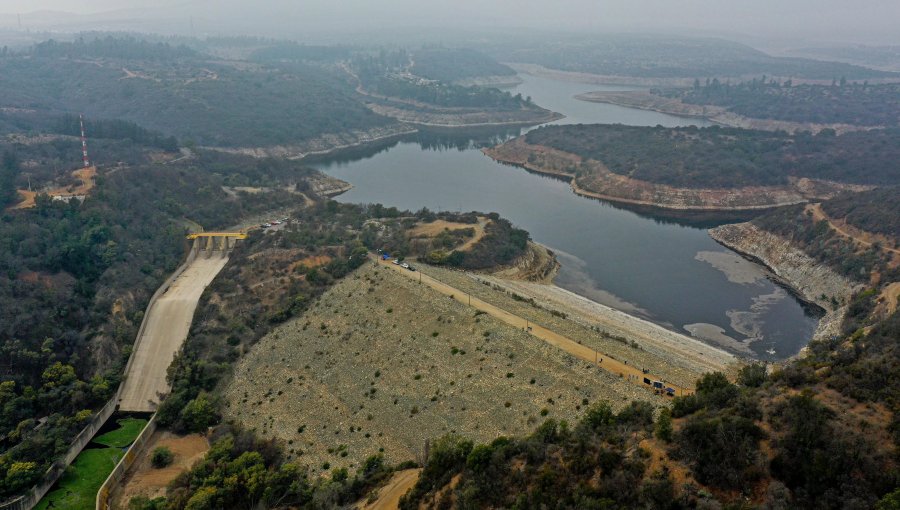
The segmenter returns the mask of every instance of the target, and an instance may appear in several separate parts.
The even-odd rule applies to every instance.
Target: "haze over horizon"
[[[222,35],[228,33],[326,41],[355,33],[362,37],[384,30],[400,30],[399,34],[425,31],[439,39],[443,33],[427,30],[432,28],[447,31],[484,31],[490,29],[538,29],[546,31],[593,32],[640,32],[731,37],[770,47],[801,42],[824,44],[900,44],[895,22],[900,18],[900,3],[889,0],[870,0],[864,10],[855,4],[839,0],[796,0],[787,4],[774,0],[736,0],[725,6],[715,0],[687,0],[676,2],[661,0],[565,0],[549,2],[535,0],[480,2],[472,0],[439,0],[425,3],[413,0],[392,0],[373,2],[350,0],[338,3],[321,0],[294,2],[283,0],[266,0],[250,4],[233,0],[80,0],[5,0],[0,8],[0,27],[17,28],[20,13],[24,29],[71,31],[91,29],[148,31],[184,35]]]

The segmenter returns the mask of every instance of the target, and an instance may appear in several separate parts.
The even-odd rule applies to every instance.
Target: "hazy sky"
[[[446,27],[463,29],[493,27],[540,27],[552,30],[591,30],[697,32],[726,35],[731,33],[746,37],[802,37],[824,42],[830,40],[900,44],[900,0],[155,0],[0,0],[0,12],[13,13],[51,10],[87,14],[140,7],[142,19],[183,19],[193,16],[198,31],[212,33],[233,30],[264,35],[271,30],[282,36],[293,30],[297,33],[358,30],[395,27]]]

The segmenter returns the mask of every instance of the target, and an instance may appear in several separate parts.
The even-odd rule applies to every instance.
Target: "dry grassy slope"
[[[368,264],[333,287],[303,317],[283,325],[261,340],[240,362],[225,392],[226,416],[256,430],[266,437],[279,437],[300,461],[320,470],[326,461],[331,468],[356,465],[382,448],[389,463],[416,458],[427,440],[452,431],[484,442],[500,435],[530,433],[543,419],[539,413],[546,407],[552,417],[576,421],[584,409],[583,401],[609,400],[616,408],[635,398],[645,398],[663,406],[664,401],[584,362],[580,362],[524,332],[483,315],[476,317],[471,309],[397,273]],[[346,458],[337,451],[342,445],[346,445]],[[453,346],[466,352],[451,354]]]

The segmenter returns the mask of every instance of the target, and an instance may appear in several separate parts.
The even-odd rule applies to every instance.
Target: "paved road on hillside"
[[[433,289],[458,301],[485,312],[507,324],[527,330],[531,335],[552,345],[578,358],[593,364],[600,359],[604,360],[596,366],[614,374],[626,377],[628,381],[648,389],[643,383],[644,378],[659,381],[659,377],[652,374],[644,374],[641,370],[611,358],[602,356],[598,352],[571,339],[494,305],[467,294],[463,291],[422,273],[410,271],[400,266],[375,258],[379,264],[399,272],[410,278],[417,280]],[[693,393],[692,389],[684,388],[667,382],[666,386],[674,389],[677,395],[684,395]]]
[[[151,307],[144,332],[136,342],[134,358],[125,377],[125,383],[120,400],[120,410],[131,412],[153,412],[158,405],[160,393],[166,394],[170,389],[166,381],[167,369],[187,337],[196,307],[203,291],[212,281],[229,259],[220,253],[207,254],[201,251],[197,257],[173,283],[167,291]]]

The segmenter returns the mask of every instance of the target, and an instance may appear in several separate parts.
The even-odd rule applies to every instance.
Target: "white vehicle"
[[[393,259],[391,260],[392,264],[397,265],[399,265],[399,261],[397,259]]]
[[[270,223],[265,223],[264,225],[263,223],[263,228],[268,228],[272,227],[272,224]]]
[[[273,226],[274,225],[280,225],[282,222],[278,220],[275,220],[271,222]]]
[[[400,264],[400,266],[406,269],[408,269],[410,268],[409,264],[404,262],[405,263]]]

